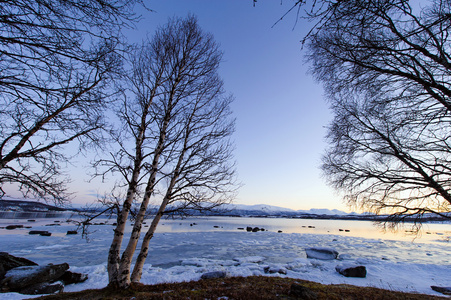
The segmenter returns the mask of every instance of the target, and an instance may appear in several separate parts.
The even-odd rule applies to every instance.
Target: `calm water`
[[[277,218],[261,218],[239,217],[209,217],[207,218],[191,218],[183,220],[162,220],[157,230],[159,232],[215,231],[235,231],[239,228],[246,228],[247,226],[263,228],[269,231],[280,231],[287,233],[327,234],[348,236],[369,238],[411,241],[415,238],[416,241],[427,242],[431,242],[442,239],[451,239],[451,224],[447,223],[432,223],[424,224],[423,229],[418,235],[412,235],[409,228],[400,228],[395,232],[389,230],[385,231],[376,225],[373,221],[339,220],[299,219]],[[193,222],[197,225],[190,226]]]
[[[345,220],[290,219],[286,218],[264,218],[242,217],[194,217],[183,219],[162,219],[156,231],[162,233],[224,231],[231,232],[246,229],[247,226],[263,228],[267,231],[276,232],[280,230],[284,233],[325,234],[380,239],[408,241],[414,240],[418,242],[433,242],[439,240],[451,240],[451,223],[426,223],[418,235],[414,235],[410,232],[408,227],[404,228],[400,228],[395,232],[388,230],[384,231],[373,222],[369,221]],[[25,226],[38,227],[45,226],[45,228],[39,228],[51,231],[53,227],[44,225],[55,224],[59,224],[69,225],[66,220],[73,216],[66,214],[59,217],[45,218],[36,218],[34,222],[30,222],[26,219],[0,219],[0,227],[4,227],[8,225],[21,224]],[[21,234],[27,234],[30,229],[25,228],[13,230],[0,229],[0,235]],[[111,225],[115,220],[98,219],[97,222],[106,222]],[[147,226],[151,224],[151,219],[148,219],[142,232],[146,232]],[[66,232],[60,232],[56,231],[53,235],[62,235]],[[131,231],[131,224],[126,230]],[[92,231],[96,226],[90,226]],[[410,225],[408,222],[406,226]]]

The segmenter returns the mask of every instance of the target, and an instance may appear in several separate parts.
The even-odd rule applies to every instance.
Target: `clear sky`
[[[152,12],[141,9],[142,19],[134,31],[126,32],[130,42],[140,42],[147,34],[151,35],[157,26],[166,23],[169,17],[177,16],[184,17],[189,13],[196,15],[203,30],[212,33],[224,52],[220,73],[225,83],[226,90],[235,96],[233,110],[237,120],[236,132],[234,136],[236,147],[235,155],[239,179],[244,184],[235,202],[241,204],[270,204],[295,209],[325,208],[347,210],[341,200],[325,182],[320,170],[321,156],[326,146],[325,139],[325,128],[331,120],[331,114],[323,97],[322,87],[307,74],[308,66],[304,61],[300,40],[309,28],[309,24],[301,22],[296,23],[296,12],[291,13],[273,27],[274,23],[288,11],[294,1],[259,0],[254,7],[252,0],[160,0],[145,2]],[[73,188],[78,191],[74,198],[74,203],[94,199],[88,196],[102,190],[98,183],[86,184],[84,172],[88,169],[79,167],[76,171],[71,172],[74,178]]]
[[[304,61],[300,40],[307,31],[309,24],[300,22],[296,23],[296,12],[289,14],[283,20],[273,27],[274,23],[289,10],[294,1],[259,0],[254,7],[252,0],[161,0],[145,2],[155,12],[143,12],[143,20],[138,24],[138,29],[129,36],[130,40],[139,42],[146,33],[151,34],[159,24],[163,24],[172,16],[184,17],[189,13],[196,15],[203,30],[212,33],[224,52],[224,59],[220,71],[227,91],[233,93],[236,98],[232,108],[237,119],[235,138],[236,148],[235,154],[239,178],[244,184],[235,202],[245,204],[269,204],[298,209],[321,208],[333,208],[346,209],[339,197],[327,186],[319,168],[325,147],[325,126],[331,121],[331,114],[323,97],[322,87],[307,74],[308,66]]]

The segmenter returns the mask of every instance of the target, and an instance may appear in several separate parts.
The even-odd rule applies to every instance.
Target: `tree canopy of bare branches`
[[[345,200],[349,203],[377,213],[389,213],[394,225],[408,216],[417,216],[419,221],[426,212],[449,217],[451,209],[451,123],[451,63],[450,49],[451,2],[435,0],[420,4],[407,1],[369,0],[365,1],[318,1],[309,12],[309,18],[315,20],[316,24],[305,40],[309,51],[308,58],[312,65],[312,73],[324,85],[327,97],[335,116],[330,126],[327,136],[330,146],[323,158],[323,171],[331,185],[344,193]]]
[[[193,15],[186,18],[174,18],[158,29],[152,39],[137,47],[131,56],[130,92],[118,109],[118,115],[123,124],[116,138],[118,151],[95,163],[99,175],[106,176],[112,173],[120,175],[112,205],[119,205],[118,220],[108,258],[109,285],[127,288],[132,281],[139,282],[145,260],[149,252],[149,243],[161,218],[165,215],[188,213],[191,209],[206,210],[231,201],[236,189],[234,164],[231,160],[233,147],[230,137],[234,130],[234,120],[231,116],[230,105],[233,97],[226,95],[218,71],[222,53],[211,35],[202,31]],[[145,235],[132,273],[131,271],[132,259],[140,238],[143,222],[151,202],[158,203],[152,223]],[[125,226],[134,206],[138,209],[133,214],[134,223],[129,242],[121,255]]]
[[[104,127],[103,112],[106,104],[116,92],[112,83],[117,76],[121,65],[119,51],[121,47],[121,29],[132,24],[135,18],[132,10],[136,1],[85,1],[47,0],[39,1],[5,0],[0,7],[0,192],[4,194],[2,187],[6,184],[16,184],[26,196],[29,193],[40,199],[51,199],[61,203],[65,200],[67,179],[61,172],[61,165],[68,161],[62,147],[70,142],[82,149],[91,143],[99,141],[100,136],[99,129]]]

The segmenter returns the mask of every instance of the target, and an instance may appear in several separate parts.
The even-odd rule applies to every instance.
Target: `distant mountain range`
[[[0,211],[23,212],[47,212],[66,211],[66,209],[46,204],[40,202],[25,200],[19,200],[9,198],[11,199],[0,199]]]
[[[359,214],[354,212],[348,213],[335,209],[325,209],[295,210],[282,207],[263,204],[255,205],[233,204],[225,204],[211,211],[184,210],[184,215],[203,216],[223,216],[246,217],[280,217],[291,218],[314,219],[330,219],[353,220],[377,220],[382,221],[387,219],[387,215],[377,215],[366,213]],[[4,197],[0,202],[0,211],[21,212],[41,212],[74,211],[100,211],[105,208],[100,207],[93,207],[87,208],[79,205],[70,209],[62,208],[34,201],[13,199]],[[429,216],[423,216],[423,221],[448,221],[450,220],[432,214]],[[157,206],[150,206],[149,213],[156,212],[158,208]],[[415,217],[410,218],[414,221]],[[409,219],[404,220],[409,222]]]
[[[236,204],[228,204],[222,206],[221,209],[229,210],[234,211],[245,211],[262,213],[269,214],[278,214],[282,213],[295,214],[304,214],[327,215],[349,215],[346,212],[335,209],[329,210],[331,209],[321,209],[299,210],[295,210],[278,206],[275,206],[263,204],[252,205]],[[350,214],[356,214],[355,212]]]

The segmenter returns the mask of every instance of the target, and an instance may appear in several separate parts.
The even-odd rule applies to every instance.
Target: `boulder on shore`
[[[5,274],[5,278],[0,283],[2,290],[7,290],[15,292],[19,292],[26,287],[33,285],[36,285],[41,283],[58,281],[57,280],[69,269],[69,265],[66,263],[62,263],[64,264],[41,266],[24,266],[15,268],[10,270]]]
[[[40,266],[33,262],[27,259],[13,256],[5,252],[0,252],[0,292],[15,292],[32,295],[41,294],[49,294],[63,291],[64,285],[78,283],[82,282],[88,279],[88,275],[68,271],[69,265],[66,263],[55,265],[50,264],[45,266]]]
[[[211,271],[213,272],[208,272],[201,275],[201,279],[209,279],[224,278],[228,276],[227,272],[223,271]]]
[[[56,282],[52,283],[44,282],[45,283],[40,283],[33,285],[28,286],[24,288],[19,292],[22,294],[34,295],[45,294],[52,294],[62,292],[64,289],[64,284],[60,282]]]
[[[366,268],[365,266],[357,265],[339,265],[335,268],[337,272],[346,277],[354,277],[365,278],[367,273]]]
[[[25,226],[21,225],[8,225],[4,228],[8,230],[13,230],[18,228],[22,228]]]
[[[57,280],[61,280],[65,285],[79,283],[86,281],[88,279],[88,275],[86,274],[79,273],[68,271],[67,271]]]
[[[23,266],[36,266],[38,265],[34,262],[24,258],[18,257],[13,256],[5,252],[0,252],[0,281],[3,279],[6,272],[14,268],[15,268]]]
[[[300,299],[318,299],[318,294],[309,288],[297,283],[293,283],[290,288],[290,295],[296,297]]]
[[[323,260],[333,260],[337,258],[339,253],[335,250],[330,248],[326,248],[318,247],[319,248],[313,247],[315,248],[307,248],[305,249],[307,257],[308,258],[318,259]]]
[[[435,286],[431,286],[432,289],[437,292],[447,295],[451,295],[451,287],[443,287]]]

